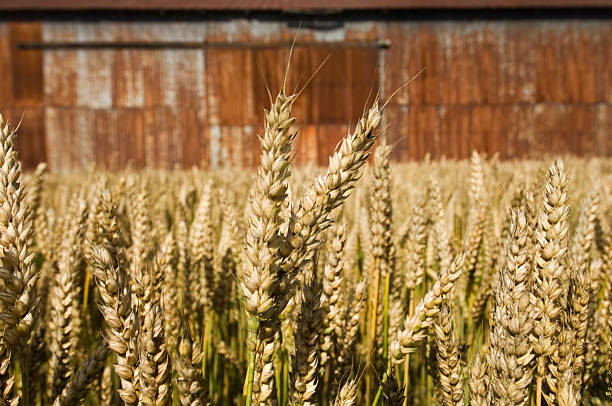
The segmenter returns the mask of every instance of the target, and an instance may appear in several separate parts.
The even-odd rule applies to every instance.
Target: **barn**
[[[325,164],[330,153],[362,111],[366,102],[379,93],[384,99],[411,79],[391,100],[385,114],[385,132],[395,144],[393,158],[398,161],[466,158],[473,149],[508,159],[563,154],[608,156],[612,155],[612,1],[602,0],[351,0],[55,0],[0,0],[0,111],[10,122],[21,122],[19,150],[27,169],[44,160],[53,172],[66,172],[94,166],[115,169],[127,168],[254,167],[258,161],[258,135],[262,130],[262,109],[269,103],[268,88],[275,92],[281,87],[292,41],[296,43],[287,81],[288,89],[304,89],[294,110],[300,127],[297,164]]]

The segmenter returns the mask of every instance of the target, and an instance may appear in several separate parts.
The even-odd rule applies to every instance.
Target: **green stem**
[[[246,406],[251,406],[252,402],[253,387],[255,371],[255,354],[256,344],[259,326],[259,320],[254,316],[250,316],[249,323],[249,351],[248,366],[246,382]]]
[[[213,322],[213,312],[208,313],[204,312],[202,315],[202,324],[204,329],[202,339],[202,350],[203,354],[202,371],[203,376],[205,377],[207,372],[207,365],[209,354],[211,354],[211,351],[209,351],[210,341],[210,329]]]
[[[290,357],[288,353],[289,352],[285,352],[283,366],[284,364],[283,371],[283,391],[282,404],[283,406],[287,406],[288,404],[289,382],[289,367]]]
[[[382,395],[383,385],[387,381],[388,377],[392,372],[392,363],[390,360],[387,365],[387,370],[384,375],[381,383],[379,386],[378,390],[372,403],[371,406],[376,406],[378,402],[381,395]]]
[[[376,324],[378,304],[378,294],[380,287],[380,271],[378,265],[378,257],[374,257],[372,264],[372,273],[374,276],[374,284],[370,294],[371,303],[370,328],[368,334],[366,360],[368,365],[372,365],[372,355],[375,344],[376,332]],[[365,375],[365,383],[366,387],[365,392],[365,404],[369,403],[370,397],[371,382],[372,376],[370,372]]]
[[[252,402],[253,384],[254,379],[255,357],[255,353],[250,351],[248,362],[249,362],[247,372],[247,381],[246,402],[246,406],[251,406]]]
[[[407,406],[408,396],[408,392],[410,376],[410,357],[408,354],[405,358],[404,363],[404,399],[403,406]]]
[[[283,362],[282,355],[279,357],[275,367],[275,382],[277,399],[279,400],[279,404],[282,406],[282,376]]]
[[[386,360],[388,356],[388,317],[389,293],[390,275],[387,275],[385,279],[384,301],[383,308],[383,359]]]
[[[87,310],[89,293],[89,287],[91,280],[91,274],[89,270],[87,270],[85,276],[83,291],[83,299],[82,308],[83,314],[86,314]]]
[[[25,357],[21,356],[21,363],[20,367],[21,371],[22,389],[21,397],[22,402],[19,405],[26,406],[30,406],[29,397],[30,393],[29,392],[29,369]]]
[[[380,397],[382,393],[382,385],[380,385],[374,399],[372,403],[372,406],[376,406]],[[386,375],[382,382],[383,383],[387,382],[386,381]]]
[[[209,380],[208,378],[209,386],[209,394],[213,394],[216,387],[217,387],[217,383],[219,372],[219,367],[218,363],[219,359],[219,354],[215,351],[213,352],[211,347],[212,345],[212,340],[209,340],[209,345],[207,346],[210,354],[212,355],[212,370],[209,374]]]

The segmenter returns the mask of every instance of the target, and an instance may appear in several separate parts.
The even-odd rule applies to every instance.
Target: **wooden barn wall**
[[[466,158],[473,149],[506,158],[550,156],[559,153],[611,156],[612,146],[607,140],[612,129],[612,24],[607,21],[516,21],[388,22],[351,22],[338,29],[326,31],[301,30],[300,41],[318,42],[322,46],[297,46],[287,83],[289,89],[300,88],[330,52],[331,57],[306,88],[293,109],[300,128],[296,163],[325,164],[336,143],[356,120],[373,89],[388,95],[423,68],[424,72],[391,100],[385,119],[387,136],[396,143],[394,159],[402,161],[433,157]],[[200,166],[214,168],[229,166],[254,167],[258,162],[259,147],[257,137],[263,130],[263,108],[269,105],[264,76],[273,93],[282,84],[288,46],[260,47],[262,42],[287,44],[296,32],[281,22],[234,20],[230,22],[0,22],[0,112],[14,124],[24,117],[20,130],[19,150],[27,168],[46,160],[52,170],[61,172],[95,165],[112,168],[141,167],[166,168]],[[206,42],[223,46],[189,49],[100,49],[72,48],[36,50],[18,46],[25,42],[57,42],[74,43],[85,42]],[[373,44],[388,39],[390,47],[382,50]],[[351,41],[352,46],[335,46],[342,41]]]

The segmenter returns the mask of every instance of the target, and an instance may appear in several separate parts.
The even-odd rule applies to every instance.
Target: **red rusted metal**
[[[23,165],[27,169],[33,168],[36,164],[44,159],[46,148],[43,102],[43,75],[42,50],[26,50],[18,49],[16,45],[19,40],[38,41],[42,40],[41,23],[35,22],[9,22],[0,25],[0,92],[2,96],[0,102],[0,112],[14,127],[21,123],[17,145]]]
[[[333,148],[379,91],[388,96],[424,68],[423,73],[393,97],[385,113],[385,133],[395,145],[393,159],[405,161],[433,157],[466,158],[475,149],[504,159],[565,153],[611,156],[612,104],[612,23],[607,20],[518,21],[493,20],[489,21],[347,22],[344,27],[327,33],[305,29],[299,35],[304,44],[317,42],[317,47],[297,44],[286,83],[288,91],[300,90],[329,54],[329,58],[295,102],[296,127],[301,126],[296,164],[325,164]],[[258,135],[263,131],[263,109],[269,105],[268,87],[273,95],[281,88],[295,30],[278,21],[254,24],[242,19],[223,22],[92,22],[58,21],[0,23],[0,112],[16,124],[24,113],[19,147],[27,169],[46,159],[51,170],[62,171],[84,168],[91,164],[112,168],[166,168],[200,166],[214,168],[229,166],[255,167],[259,161]],[[89,41],[225,43],[229,46],[193,48],[89,48],[20,49],[19,42],[83,42]],[[275,46],[233,46],[234,44],[275,44]],[[390,43],[388,50],[376,46],[381,41]]]

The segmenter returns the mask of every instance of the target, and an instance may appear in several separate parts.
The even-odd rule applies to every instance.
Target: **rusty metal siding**
[[[581,155],[612,155],[609,139],[612,126],[612,22],[605,20],[495,20],[475,21],[345,22],[343,27],[326,31],[301,30],[300,41],[319,43],[318,47],[300,45],[295,48],[287,83],[289,89],[299,89],[329,54],[330,58],[305,89],[293,108],[300,129],[296,164],[324,164],[341,137],[358,118],[367,99],[380,91],[387,96],[424,68],[423,73],[392,99],[385,114],[386,134],[396,145],[393,158],[402,161],[438,157],[467,158],[473,148],[505,159],[566,153]],[[260,157],[257,135],[263,131],[263,108],[270,104],[266,83],[273,93],[281,87],[294,29],[280,22],[239,19],[224,21],[168,22],[121,21],[99,22],[56,21],[0,23],[0,111],[15,123],[26,112],[19,145],[26,168],[46,159],[53,171],[66,171],[95,165],[114,169],[127,167],[146,168],[256,166]],[[91,48],[22,49],[18,43],[33,42],[85,42],[90,41],[164,43],[210,43],[216,46],[197,48]],[[374,45],[377,40],[388,40],[391,46],[383,51]]]
[[[17,141],[17,146],[23,166],[27,169],[31,169],[45,156],[46,144],[43,108],[43,74],[42,51],[34,49],[27,50],[18,48],[17,44],[21,41],[41,41],[41,22],[7,22],[0,25],[0,112],[6,121],[12,123],[13,127],[21,122],[20,131],[20,136]]]
[[[391,68],[391,88],[397,88],[405,78],[415,73],[422,67],[426,68],[420,79],[401,92],[392,104],[393,116],[399,117],[399,125],[391,124],[390,131],[400,140],[394,156],[399,159],[422,159],[428,152],[435,158],[445,155],[455,158],[467,158],[471,149],[476,149],[505,158],[563,153],[582,155],[609,155],[606,130],[610,88],[611,54],[609,50],[610,21],[553,21],[547,22],[495,21],[470,23],[463,22],[403,24],[391,24],[387,32],[392,42],[389,52]],[[407,114],[408,120],[400,119]],[[440,134],[431,134],[432,129]]]

